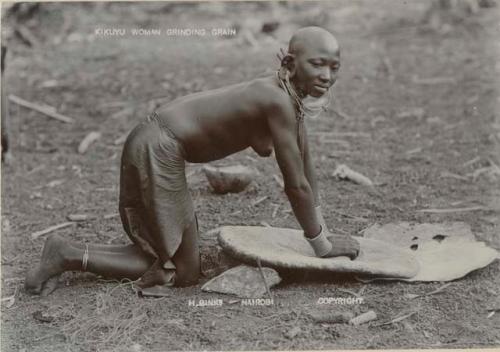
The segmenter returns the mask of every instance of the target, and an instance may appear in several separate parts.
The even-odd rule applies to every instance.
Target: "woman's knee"
[[[182,251],[178,252],[174,258],[173,257],[176,268],[176,285],[181,286],[187,286],[194,285],[198,283],[200,277],[201,267],[200,254],[197,245],[195,246],[188,246],[184,247]]]
[[[201,267],[200,254],[198,244],[197,224],[195,219],[183,233],[181,245],[172,259],[176,267],[176,286],[188,286],[197,284],[200,277]]]
[[[186,286],[190,286],[198,284],[200,277],[200,268],[198,264],[193,264],[188,267],[178,266],[177,265],[176,272],[175,285],[182,287]]]

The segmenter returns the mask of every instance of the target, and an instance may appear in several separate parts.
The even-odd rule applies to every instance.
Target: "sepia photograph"
[[[1,2],[1,268],[0,352],[56,351],[135,352],[160,351],[313,351],[407,349],[500,349],[500,14],[500,0],[356,0],[294,1]]]

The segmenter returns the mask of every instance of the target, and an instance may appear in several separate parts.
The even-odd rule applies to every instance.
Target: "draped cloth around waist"
[[[124,228],[131,240],[156,259],[153,265],[156,268],[175,269],[171,259],[179,248],[184,230],[195,220],[193,203],[188,190],[186,181],[184,151],[180,143],[168,128],[160,123],[158,114],[153,113],[130,133],[124,146],[121,162],[120,185],[120,214]]]

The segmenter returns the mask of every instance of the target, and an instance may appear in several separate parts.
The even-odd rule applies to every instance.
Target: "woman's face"
[[[335,83],[340,66],[340,51],[336,43],[330,43],[326,41],[320,41],[316,43],[312,42],[304,45],[300,53],[295,56],[294,67],[291,72],[291,80],[295,86],[305,95],[310,95],[314,97],[320,97],[326,93],[331,86]]]

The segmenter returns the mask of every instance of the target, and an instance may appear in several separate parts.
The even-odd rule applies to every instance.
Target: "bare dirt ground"
[[[258,34],[255,45],[243,38],[143,36],[110,37],[95,35],[95,28],[223,28],[241,24],[240,31],[271,17],[268,5],[245,3],[165,6],[161,4],[45,4],[27,25],[40,42],[38,48],[28,48],[12,38],[5,82],[10,93],[30,101],[55,106],[60,113],[76,118],[75,124],[64,124],[11,103],[14,163],[2,168],[2,296],[16,299],[2,301],[1,351],[80,351],[323,349],[494,347],[500,345],[500,313],[491,316],[491,306],[499,310],[500,261],[452,283],[438,294],[411,299],[406,294],[424,294],[441,287],[443,283],[360,283],[349,277],[318,278],[307,274],[291,276],[273,290],[275,305],[270,307],[246,307],[228,302],[233,298],[200,292],[200,286],[173,289],[167,298],[139,299],[130,286],[80,273],[64,273],[59,288],[50,297],[34,297],[23,292],[25,270],[37,264],[45,236],[32,240],[29,234],[66,221],[68,214],[88,214],[95,218],[57,231],[61,236],[84,242],[127,243],[116,213],[121,142],[114,143],[159,104],[194,91],[214,88],[272,72],[277,66],[275,55],[282,40],[287,39],[295,27],[319,23],[337,34],[342,46],[342,68],[333,106],[348,115],[342,117],[330,111],[309,126],[327,221],[335,231],[355,234],[372,224],[399,221],[427,222],[466,221],[479,239],[500,250],[500,180],[493,175],[466,176],[481,168],[500,164],[499,23],[499,8],[483,8],[433,27],[422,20],[431,2],[366,1],[295,4],[278,10],[282,25],[276,32],[279,42]],[[264,221],[274,226],[298,228],[284,194],[272,175],[280,174],[275,162],[246,151],[214,164],[227,166],[238,162],[261,171],[252,186],[241,194],[213,195],[199,165],[188,165],[189,182],[199,216],[205,269],[211,265],[216,241],[205,234],[216,226],[236,224],[257,225]],[[309,313],[324,310],[377,311],[378,321],[359,326],[314,323]],[[330,176],[338,163],[344,163],[373,179],[383,196],[372,195],[358,185],[336,181]],[[345,290],[362,294],[365,303],[357,306],[317,305],[318,297],[351,297]],[[444,214],[419,213],[418,209],[484,206],[482,210]],[[92,130],[103,134],[82,156],[77,151],[78,143]],[[222,307],[189,307],[188,299],[223,298]],[[394,324],[378,325],[411,312],[417,312]],[[344,133],[327,138],[316,132]],[[254,207],[252,203],[264,196],[269,197]]]

